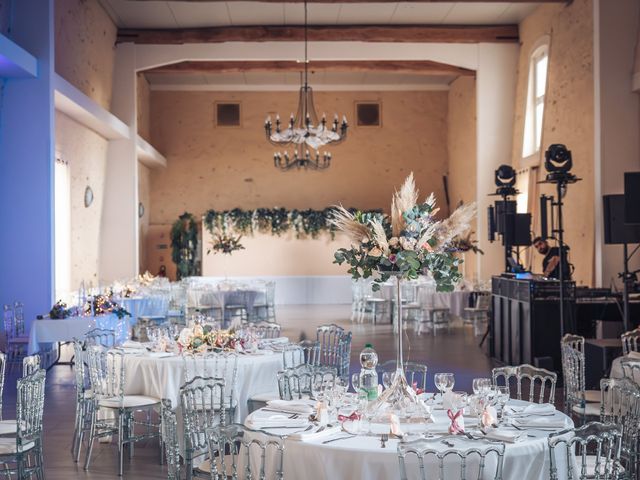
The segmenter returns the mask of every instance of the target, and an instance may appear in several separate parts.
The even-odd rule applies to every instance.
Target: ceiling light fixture
[[[275,132],[270,116],[266,119],[264,127],[267,139],[272,145],[282,147],[294,145],[293,157],[287,151],[274,153],[274,166],[284,171],[294,168],[301,168],[317,170],[329,168],[332,157],[330,152],[325,151],[320,156],[319,149],[325,145],[341,143],[346,137],[348,127],[346,116],[341,117],[343,122],[339,123],[338,114],[334,115],[333,121],[329,126],[324,114],[319,122],[314,105],[312,88],[308,84],[308,25],[307,0],[304,4],[304,67],[303,80],[299,95],[298,109],[295,118],[292,112],[286,129],[282,129],[282,125],[279,114],[275,120]]]

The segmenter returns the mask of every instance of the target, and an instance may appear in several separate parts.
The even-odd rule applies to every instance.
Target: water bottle
[[[365,392],[369,401],[377,399],[378,393],[378,377],[376,369],[378,361],[378,357],[376,352],[371,344],[366,344],[364,349],[360,352],[360,358],[361,370],[359,376],[359,388],[361,392]]]

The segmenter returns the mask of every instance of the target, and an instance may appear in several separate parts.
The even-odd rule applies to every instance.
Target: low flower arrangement
[[[54,304],[49,313],[49,318],[54,319],[65,319],[69,317],[73,316],[77,314],[77,308],[75,307],[68,308],[66,303],[60,300]]]
[[[214,238],[211,244],[211,248],[207,252],[208,255],[213,249],[214,254],[217,253],[227,254],[231,255],[234,251],[241,250],[245,248],[240,242],[242,235],[234,236],[227,233],[227,232],[218,230],[213,234]]]
[[[418,193],[411,173],[401,187],[392,197],[390,216],[373,217],[364,215],[361,211],[353,213],[341,206],[337,207],[331,221],[335,228],[348,236],[351,242],[351,248],[341,248],[336,251],[334,263],[340,264],[347,263],[350,267],[348,271],[354,279],[374,277],[374,282],[371,289],[378,290],[381,284],[388,280],[392,273],[403,279],[416,279],[421,274],[430,273],[436,283],[438,291],[452,291],[461,277],[458,267],[462,260],[455,255],[458,250],[454,241],[469,230],[470,224],[476,213],[475,204],[463,205],[456,209],[450,217],[439,221],[436,216],[438,210],[433,192],[423,203],[418,203]]]
[[[84,308],[84,312],[89,315],[91,314],[98,315],[110,313],[115,315],[120,319],[131,315],[128,311],[112,300],[110,296],[104,295],[98,295],[88,300]]]
[[[210,350],[227,351],[244,351],[250,342],[245,338],[240,337],[233,329],[227,330],[215,330],[209,325],[204,326],[197,324],[195,326],[182,329],[176,340],[179,350],[183,352],[202,353]]]

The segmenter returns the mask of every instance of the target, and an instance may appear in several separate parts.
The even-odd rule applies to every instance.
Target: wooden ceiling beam
[[[313,71],[344,72],[372,72],[417,73],[428,75],[447,76],[474,76],[476,71],[433,61],[377,60],[373,61],[311,61],[308,68]],[[257,72],[300,72],[303,68],[303,64],[295,61],[186,61],[147,70],[143,73],[162,74],[211,74]]]
[[[519,41],[518,25],[460,26],[404,25],[355,26],[349,25],[308,26],[308,40],[312,42],[325,41],[350,41],[404,43],[513,43]],[[183,29],[119,29],[118,34],[118,43],[131,42],[139,44],[184,44],[238,42],[259,42],[304,41],[304,26],[235,26],[230,27],[195,28]]]

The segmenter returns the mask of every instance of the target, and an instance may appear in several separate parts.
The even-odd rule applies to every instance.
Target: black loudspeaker
[[[506,216],[506,229],[504,233],[504,242],[512,246],[527,246],[531,245],[531,237],[530,233],[531,227],[531,214],[527,213],[525,214],[514,214]]]
[[[507,201],[496,201],[495,204],[496,214],[495,212],[496,222],[496,231],[503,235],[510,230],[512,225],[512,221],[511,217],[516,214],[517,202],[509,200]]]
[[[640,172],[626,172],[624,175],[624,196],[625,200],[624,207],[624,223],[629,224],[640,224]]]
[[[495,239],[496,226],[495,225],[495,215],[494,206],[490,205],[487,212],[488,216],[488,238],[489,242],[493,242]]]
[[[548,237],[548,212],[547,207],[548,201],[548,197],[543,194],[540,198],[540,235],[543,240],[546,240]]]
[[[624,219],[625,215],[625,195],[605,195],[603,198],[604,230],[605,244],[633,244],[640,243],[640,225],[625,225]]]

